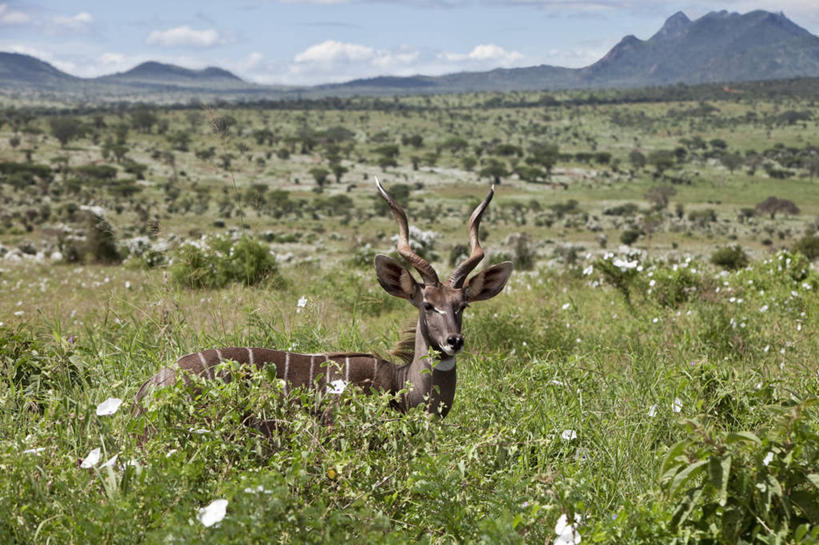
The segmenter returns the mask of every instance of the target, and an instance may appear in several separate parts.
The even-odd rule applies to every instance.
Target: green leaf
[[[730,433],[726,435],[726,443],[730,444],[733,443],[742,441],[746,442],[750,442],[759,445],[762,443],[759,437],[755,434],[751,432],[745,431]]]
[[[669,472],[669,470],[676,468],[680,465],[680,460],[677,459],[682,455],[686,448],[690,445],[690,441],[684,440],[677,443],[671,447],[664,457],[661,469],[662,474],[664,475]]]
[[[819,474],[808,474],[807,477],[808,480],[814,487],[819,488]]]
[[[712,456],[709,460],[709,465],[708,469],[711,482],[714,487],[719,493],[719,505],[725,507],[727,500],[727,488],[729,479],[731,464],[731,456],[727,455],[722,458],[718,456]]]
[[[669,491],[672,496],[676,494],[684,485],[704,472],[709,461],[710,460],[701,460],[690,465],[682,471],[676,474],[670,486]]]

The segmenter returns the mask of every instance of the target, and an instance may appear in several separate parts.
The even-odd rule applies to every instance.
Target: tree
[[[634,149],[629,154],[629,160],[632,165],[636,170],[640,170],[645,166],[646,162],[646,158],[644,154],[640,150]]]
[[[674,165],[675,161],[675,156],[673,152],[669,150],[655,150],[650,153],[647,159],[648,163],[655,167],[657,175],[660,175],[664,171]]]
[[[794,215],[799,214],[800,210],[796,204],[787,199],[780,199],[774,196],[771,196],[756,205],[756,210],[761,213],[765,213],[770,214],[770,219],[775,219],[775,215],[777,212],[781,212],[787,215]]]
[[[728,168],[731,173],[742,164],[743,160],[741,156],[737,153],[724,153],[720,159],[723,165]]]
[[[140,108],[131,113],[131,124],[137,132],[147,133],[151,133],[153,126],[158,122],[158,118],[154,112],[147,108]]]
[[[336,183],[340,183],[343,175],[348,172],[348,169],[339,163],[334,163],[329,166],[335,178]]]
[[[322,167],[313,167],[309,172],[314,178],[317,185],[317,189],[319,192],[323,190],[323,186],[326,184],[327,178],[330,173],[331,172]]]
[[[52,134],[60,143],[63,149],[68,143],[68,142],[78,137],[82,134],[82,127],[80,123],[76,118],[68,117],[54,117],[49,122]]]
[[[547,176],[549,176],[559,157],[559,148],[557,144],[551,143],[534,143],[529,149],[530,154],[525,160],[527,164],[542,167],[545,171]]]
[[[494,184],[501,185],[501,178],[510,175],[504,163],[491,157],[485,167],[481,169],[479,175],[485,178],[491,178]]]
[[[668,205],[670,197],[676,194],[676,189],[667,185],[656,186],[649,189],[644,196],[648,201],[652,203],[656,210],[660,210],[665,209]]]

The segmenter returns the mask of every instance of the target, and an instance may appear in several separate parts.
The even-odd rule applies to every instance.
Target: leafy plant
[[[671,521],[673,526],[689,535],[698,543],[750,543],[819,542],[819,437],[814,407],[819,400],[812,399],[788,408],[771,409],[779,414],[761,437],[749,431],[712,433],[697,421],[689,421],[689,436],[676,444],[668,451],[662,466],[661,480],[664,492],[678,503]]]

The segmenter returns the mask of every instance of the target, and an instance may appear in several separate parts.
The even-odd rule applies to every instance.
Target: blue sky
[[[257,83],[296,85],[332,82],[381,75],[443,74],[460,71],[543,64],[576,67],[590,65],[628,33],[646,39],[677,9],[693,19],[715,9],[743,12],[755,9],[782,11],[803,28],[819,35],[819,0],[784,0],[776,1],[726,0],[721,4],[697,1],[662,2],[653,0],[406,0],[239,0],[232,2],[173,0],[118,1],[114,0],[48,0],[32,1],[0,0],[0,50],[32,54],[74,75],[89,77],[127,70],[145,60],[156,60],[193,68],[217,65]]]

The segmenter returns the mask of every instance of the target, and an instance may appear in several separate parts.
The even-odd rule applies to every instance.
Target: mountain
[[[742,15],[725,11],[709,13],[692,22],[681,11],[670,17],[659,31],[646,41],[627,35],[600,60],[582,70],[582,79],[591,86],[629,87],[639,85],[663,85],[680,82],[695,83],[778,79],[819,75],[819,38],[791,21],[781,13],[777,14],[764,11],[755,11]]]
[[[455,90],[482,91],[524,90],[553,90],[575,88],[626,88],[684,83],[733,82],[819,76],[819,38],[792,22],[785,15],[758,10],[746,14],[730,13],[726,11],[712,12],[692,22],[682,11],[672,15],[656,33],[645,41],[631,35],[625,36],[601,59],[586,68],[572,69],[544,65],[535,67],[501,69],[478,73],[460,73],[434,77],[390,78],[388,87],[394,92],[417,92],[419,78],[423,78],[425,92],[443,92]],[[371,80],[355,80],[325,88],[362,91],[371,86]]]
[[[121,83],[147,85],[180,86],[186,87],[191,86],[198,87],[212,85],[227,85],[240,86],[246,82],[229,71],[215,67],[210,67],[200,70],[193,70],[169,64],[150,61],[141,64],[127,71],[97,78],[100,80]]]
[[[86,79],[71,76],[36,58],[12,53],[0,53],[0,90],[30,90],[55,96],[91,98],[95,97],[176,101],[198,97],[246,100],[328,96],[381,95],[483,91],[541,90],[647,87],[683,83],[733,82],[819,76],[819,38],[788,19],[784,14],[758,10],[743,14],[724,11],[711,12],[693,21],[682,12],[673,13],[656,33],[644,40],[632,35],[625,36],[605,56],[587,67],[575,69],[544,65],[521,68],[503,68],[482,72],[464,72],[438,76],[385,76],[303,88],[272,87],[245,82],[227,70],[214,67],[196,70],[155,62],[143,63],[126,72]]]
[[[28,55],[13,53],[0,52],[0,86],[16,88],[24,87],[57,88],[80,81],[80,79],[65,73],[47,63]]]

